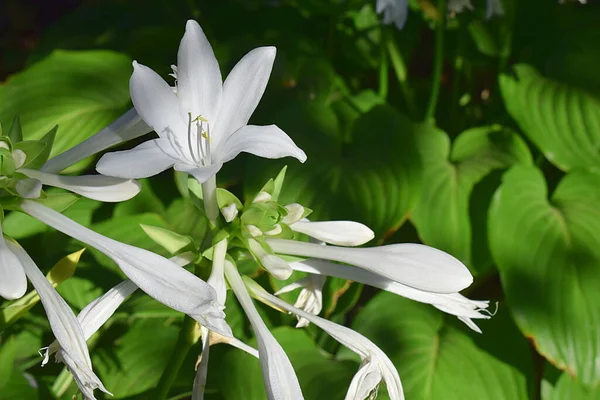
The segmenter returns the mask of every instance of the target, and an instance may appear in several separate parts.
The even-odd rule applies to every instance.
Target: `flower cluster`
[[[285,178],[285,169],[276,177],[268,181],[256,195],[243,202],[233,194],[216,186],[215,174],[242,151],[266,158],[293,157],[304,163],[306,154],[278,127],[247,125],[265,90],[277,51],[272,46],[254,49],[241,59],[223,83],[217,60],[200,26],[194,21],[188,21],[174,68],[175,85],[170,85],[149,68],[134,61],[130,89],[134,108],[98,134],[48,162],[52,138],[30,143],[8,135],[0,139],[0,204],[7,209],[26,213],[111,257],[128,278],[83,309],[77,318],[17,243],[0,235],[0,295],[11,300],[24,295],[27,276],[39,294],[56,339],[45,351],[44,364],[52,354],[69,368],[85,398],[94,399],[94,388],[109,393],[94,373],[85,341],[110,318],[122,302],[138,288],[162,303],[195,319],[202,334],[202,354],[194,384],[193,399],[203,399],[210,346],[215,343],[228,343],[259,358],[269,399],[303,399],[302,392],[291,362],[261,318],[252,297],[276,309],[297,316],[299,329],[313,323],[360,356],[362,363],[348,389],[347,399],[370,398],[383,381],[391,399],[404,399],[398,371],[384,352],[363,335],[318,316],[322,307],[322,288],[329,275],[369,285],[433,306],[460,319],[472,329],[480,332],[473,320],[489,318],[488,301],[472,301],[458,293],[473,283],[471,273],[459,260],[439,250],[420,244],[394,244],[375,247],[360,247],[375,238],[368,226],[352,221],[309,221],[310,209],[298,203],[280,203],[280,195]],[[190,176],[189,189],[209,223],[207,238],[201,245],[163,228],[143,226],[149,236],[174,254],[171,259],[104,237],[43,204],[50,197],[41,190],[42,183],[63,188],[100,201],[122,201],[137,195],[141,187],[132,179],[152,176],[171,167]],[[108,147],[153,131],[159,136],[129,150],[104,154],[96,168],[101,175],[74,177],[55,175],[71,164]],[[223,313],[228,287],[238,299],[256,335],[258,350],[234,338]],[[288,280],[296,270],[307,275],[272,295],[239,271],[241,263],[253,263],[278,280]],[[182,267],[195,261],[211,266],[207,282]],[[275,296],[301,288],[298,299],[293,306]],[[385,20],[405,20],[406,12],[386,15]],[[185,246],[172,246],[183,241]]]

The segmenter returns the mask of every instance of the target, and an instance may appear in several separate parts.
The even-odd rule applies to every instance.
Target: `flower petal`
[[[319,258],[346,263],[357,266],[392,280],[417,289],[435,293],[455,293],[469,286],[473,280],[471,273],[459,260],[444,252],[428,246],[416,244],[398,244],[369,248],[343,248],[282,239],[268,239],[267,242],[275,252],[285,254]]]
[[[249,239],[248,242],[250,251],[256,256],[267,271],[277,279],[281,280],[285,280],[289,278],[293,272],[291,268],[287,262],[281,258],[275,255],[267,253],[263,248],[259,242],[254,239]]]
[[[192,400],[203,400],[207,380],[209,353],[210,348],[209,337],[210,334],[208,329],[204,327],[201,327],[202,343],[202,350],[200,362],[198,366],[197,372],[193,383]]]
[[[136,181],[100,175],[74,176],[64,176],[51,174],[35,170],[25,169],[18,170],[27,176],[38,180],[44,184],[65,189],[91,199],[107,202],[117,202],[130,199],[137,195],[141,189],[140,184]]]
[[[214,176],[220,170],[223,165],[224,164],[220,162],[215,164],[200,167],[200,166],[185,164],[187,163],[177,163],[173,166],[176,171],[185,172],[191,175],[201,184],[207,181]]]
[[[145,123],[134,108],[132,108],[108,126],[103,129],[89,138],[46,162],[40,170],[49,173],[58,173],[79,161],[105,150],[114,145],[139,137],[152,131],[152,128]]]
[[[379,366],[374,362],[365,362],[359,369],[352,380],[345,398],[347,400],[360,400],[367,399],[372,392],[374,392],[379,384],[382,380],[382,375]]]
[[[371,229],[361,223],[350,221],[326,221],[320,222],[300,221],[291,225],[290,228],[297,232],[303,233],[316,239],[327,243],[344,246],[359,246],[373,239],[375,235]]]
[[[222,90],[222,79],[218,63],[212,48],[199,24],[193,20],[187,20],[185,33],[180,43],[177,61],[177,94],[180,101],[181,114],[184,119],[188,118],[190,112],[193,120],[200,115],[211,123],[215,121],[217,108],[221,100]]]
[[[241,152],[253,154],[260,157],[274,159],[291,156],[302,162],[306,161],[306,155],[303,150],[296,146],[296,145],[288,135],[275,125],[261,126],[248,125],[240,129],[230,136],[228,140],[220,145],[215,152],[215,154],[220,162],[224,163],[233,159]]]
[[[280,345],[270,332],[268,328],[264,323],[255,307],[237,270],[234,265],[230,263],[225,263],[225,273],[228,281],[238,300],[249,319],[255,333],[258,344],[259,356],[263,378],[267,394],[269,400],[292,400],[303,399],[303,397],[297,377],[289,359]]]
[[[471,318],[478,319],[487,319],[491,317],[486,313],[489,302],[471,300],[457,293],[446,294],[432,293],[420,290],[407,286],[364,269],[346,266],[316,259],[310,259],[300,262],[289,263],[293,270],[326,276],[333,276],[348,280],[365,284],[423,303],[432,305],[442,311],[456,316],[464,322],[472,329],[480,333],[480,329],[470,321]]]
[[[37,292],[45,311],[53,333],[64,352],[64,359],[69,361],[70,370],[74,377],[81,391],[89,398],[94,398],[93,391],[96,387],[109,394],[99,379],[92,370],[92,365],[82,329],[71,309],[44,276],[24,249],[12,241],[7,241],[7,246],[19,260],[27,276]]]
[[[157,139],[147,141],[137,146],[130,150],[106,153],[101,157],[96,166],[96,170],[100,173],[104,175],[122,178],[135,179],[153,176],[171,167],[177,160],[168,155],[163,148],[170,145],[167,139]]]
[[[171,87],[155,72],[151,69],[134,61],[133,63],[134,71],[130,80],[130,94],[136,110],[141,117],[160,137],[167,138],[170,136],[174,136],[187,143],[187,125],[181,117],[178,98]]]
[[[27,283],[26,276],[20,261],[17,257],[8,247],[0,228],[0,296],[8,300],[12,300],[20,298],[24,295],[27,289]]]
[[[217,118],[211,132],[215,148],[225,141],[235,132],[247,124],[263,95],[270,76],[276,54],[276,47],[259,47],[247,53],[234,67],[226,79],[223,86],[223,94]]]
[[[30,178],[26,179],[22,179],[17,182],[15,186],[15,190],[21,197],[31,199],[39,198],[41,194],[42,188],[42,183],[37,179]]]
[[[161,256],[146,250],[118,242],[98,234],[80,225],[61,214],[41,204],[28,200],[21,202],[21,207],[24,212],[60,231],[80,241],[96,248],[114,260],[125,274],[139,287],[146,293],[160,302],[176,310],[187,314],[205,326],[225,336],[231,336],[231,330],[222,328],[228,327],[224,322],[224,314],[221,307],[216,303],[216,294],[212,287],[193,274]],[[211,321],[216,323],[211,326]]]

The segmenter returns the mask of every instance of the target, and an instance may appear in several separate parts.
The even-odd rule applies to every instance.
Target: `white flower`
[[[21,209],[26,213],[54,228],[101,251],[116,262],[124,273],[139,287],[146,293],[160,302],[195,319],[203,325],[225,336],[231,336],[231,331],[229,327],[224,321],[223,307],[216,303],[216,293],[212,287],[193,274],[161,256],[146,250],[118,242],[96,233],[80,225],[61,214],[43,205],[30,200],[24,200],[21,204]]]
[[[408,0],[376,0],[376,10],[377,14],[383,13],[383,23],[387,25],[394,23],[397,29],[400,30],[402,29],[406,22],[408,14]]]
[[[502,5],[501,0],[487,0],[486,18],[490,19],[491,18],[496,15],[501,16],[505,15],[504,14],[504,10]]]
[[[416,301],[432,305],[442,311],[456,316],[476,332],[481,333],[480,329],[473,323],[472,319],[489,319],[491,314],[487,309],[489,305],[489,301],[475,301],[467,298],[458,293],[440,294],[416,289],[364,269],[351,267],[316,259],[310,259],[305,261],[289,263],[294,270],[325,276],[334,276],[376,287]]]
[[[360,334],[350,329],[314,315],[292,306],[267,292],[252,281],[245,281],[255,297],[264,302],[308,320],[322,329],[345,346],[359,355],[362,361],[361,366],[351,383],[345,400],[363,400],[371,396],[381,381],[385,382],[390,400],[403,400],[404,398],[401,382],[397,371],[390,359],[386,356],[384,352],[368,339]]]
[[[381,276],[410,287],[424,291],[435,293],[455,293],[469,286],[472,282],[473,278],[468,269],[459,260],[444,252],[421,244],[395,244],[370,248],[347,248],[328,246],[291,240],[277,239],[267,239],[267,242],[276,253],[323,259],[345,263],[359,267]]]
[[[11,241],[6,242],[2,239],[4,246],[2,252],[10,251],[14,256],[14,262],[18,263],[27,276],[37,292],[44,308],[53,333],[61,348],[59,359],[65,362],[69,370],[73,375],[76,382],[85,399],[90,400],[95,400],[93,391],[97,388],[106,393],[110,394],[92,370],[92,364],[86,344],[84,333],[73,312],[48,281],[25,251],[17,244]]]
[[[366,243],[374,238],[374,232],[366,226],[360,223],[352,221],[330,221],[314,222],[306,220],[302,220],[289,225],[291,229],[297,232],[305,234],[319,241],[342,246],[358,246]]]
[[[101,174],[126,178],[138,178],[152,176],[172,166],[177,170],[189,173],[202,183],[214,176],[224,163],[245,152],[268,158],[295,157],[303,162],[307,157],[280,128],[274,125],[266,126],[247,125],[249,119],[263,95],[272,67],[276,52],[274,47],[262,47],[253,50],[241,59],[223,84],[218,64],[211,47],[200,26],[195,21],[189,20],[186,26],[186,31],[179,48],[175,91],[158,75],[146,66],[133,62],[134,72],[130,81],[130,92],[135,108],[144,121],[155,130],[159,138],[145,142],[131,150],[105,154],[96,167]]]
[[[235,266],[230,263],[225,263],[225,274],[230,285],[237,298],[249,319],[257,338],[260,364],[267,394],[268,400],[298,400],[303,398],[299,383],[290,361],[279,343],[278,343],[262,320],[252,301],[242,280]]]
[[[274,294],[278,295],[292,291],[301,287],[302,289],[294,305],[294,306],[312,314],[317,315],[321,312],[323,304],[322,297],[322,291],[325,281],[326,275],[310,274],[310,275],[284,287]],[[299,321],[295,327],[300,328],[305,327],[309,325],[309,321],[299,316]],[[293,268],[293,264],[289,265]]]
[[[471,0],[450,0],[448,3],[448,9],[450,12],[459,13],[463,12],[465,9],[472,10],[474,9],[473,5],[471,4]]]

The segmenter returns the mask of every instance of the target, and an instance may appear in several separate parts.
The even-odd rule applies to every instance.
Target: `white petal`
[[[26,276],[20,261],[7,246],[6,242],[0,228],[0,296],[8,300],[12,300],[20,298],[24,295],[27,289],[27,283]]]
[[[432,293],[415,289],[361,268],[350,267],[321,260],[315,259],[310,259],[300,262],[289,263],[294,270],[299,271],[326,276],[335,276],[348,280],[373,286],[422,303],[431,304],[442,311],[456,316],[468,325],[473,330],[480,332],[479,328],[473,328],[474,325],[469,318],[483,319],[488,319],[490,314],[486,314],[489,301],[473,301],[457,293],[447,294]]]
[[[257,241],[253,239],[248,240],[250,250],[260,261],[267,271],[277,279],[281,280],[285,280],[289,278],[293,271],[286,261],[274,255],[267,253]]]
[[[227,141],[221,143],[215,152],[220,162],[224,163],[233,159],[241,152],[245,152],[265,158],[276,159],[286,157],[293,157],[302,162],[306,161],[306,155],[292,140],[288,135],[275,125],[261,126],[248,125],[240,129],[231,135]]]
[[[193,384],[192,400],[203,400],[206,385],[208,368],[209,352],[210,347],[209,338],[209,331],[206,327],[201,327],[202,341],[202,348],[201,359]]]
[[[239,211],[238,212],[237,206],[234,202],[230,204],[221,208],[221,212],[226,222],[229,223],[237,216]]]
[[[24,212],[60,231],[80,241],[96,248],[114,260],[125,274],[139,287],[146,293],[160,302],[176,310],[187,314],[209,328],[225,336],[230,336],[230,330],[223,330],[224,316],[220,306],[216,302],[216,294],[213,288],[196,276],[163,257],[146,250],[118,242],[98,234],[80,225],[61,214],[47,207],[29,200],[21,202],[21,207]]]
[[[398,244],[369,248],[343,248],[282,239],[268,239],[267,243],[278,253],[311,257],[324,259],[346,263],[360,267],[395,281],[414,288],[436,293],[455,293],[469,286],[472,282],[473,278],[468,269],[459,260],[444,252],[427,246],[416,244]]]
[[[71,309],[48,281],[25,251],[16,243],[8,241],[7,246],[20,261],[27,276],[37,292],[45,311],[53,333],[70,362],[70,370],[82,391],[93,398],[93,390],[97,388],[108,393],[97,376],[92,372],[92,365],[82,329]]]
[[[152,128],[145,123],[134,108],[132,108],[108,126],[89,138],[57,156],[47,161],[41,169],[43,171],[49,173],[58,173],[79,161],[105,150],[114,145],[139,137],[152,131]]]
[[[143,178],[153,176],[171,167],[177,160],[166,154],[162,148],[170,145],[167,139],[159,139],[146,141],[130,150],[106,153],[101,157],[96,166],[96,170],[103,175],[132,179]]]
[[[187,143],[187,122],[181,117],[178,98],[171,87],[157,74],[151,69],[134,61],[133,63],[134,71],[130,80],[130,94],[136,110],[143,120],[162,138],[167,138],[173,136]]]
[[[288,212],[288,214],[283,218],[282,222],[288,225],[294,224],[302,219],[303,214],[304,216],[305,209],[303,206],[297,203],[292,203],[285,206],[285,207]]]
[[[215,121],[217,108],[221,100],[222,90],[222,79],[218,63],[212,48],[199,24],[193,20],[187,20],[185,33],[180,43],[177,62],[177,92],[180,102],[181,111],[184,118],[188,118],[188,113],[191,113],[193,120],[200,115],[211,123]]]
[[[297,232],[303,233],[316,239],[327,243],[344,246],[359,246],[373,239],[375,234],[371,229],[361,223],[350,221],[329,221],[319,222],[299,221],[290,226],[291,229]]]
[[[500,16],[504,15],[504,9],[502,5],[501,0],[487,0],[487,4],[486,17],[487,18],[489,19],[496,15]]]
[[[206,282],[214,288],[217,296],[217,300],[220,305],[224,305],[226,298],[226,287],[224,275],[224,265],[226,261],[227,249],[228,240],[222,240],[214,246],[212,267],[211,274]]]
[[[251,299],[237,270],[232,264],[226,264],[225,269],[225,273],[229,283],[237,298],[249,319],[255,333],[258,342],[259,358],[267,395],[269,400],[292,400],[303,399],[303,397],[297,377],[289,359],[280,345],[272,335],[267,327],[262,320]]]
[[[140,192],[141,188],[139,183],[133,180],[111,177],[100,175],[74,176],[64,176],[51,174],[35,170],[25,169],[20,169],[19,172],[38,180],[44,184],[65,189],[91,199],[107,202],[117,202],[127,200],[132,198]]]
[[[20,196],[24,198],[32,199],[39,198],[41,194],[42,188],[42,183],[37,179],[30,178],[26,179],[19,180],[15,186],[15,189]]]
[[[312,314],[318,315],[321,312],[323,303],[322,300],[322,289],[325,282],[325,275],[310,274],[310,275],[284,287],[274,294],[277,295],[299,288],[303,288],[294,304],[295,308],[296,307]],[[309,325],[309,321],[299,316],[299,321],[295,327],[300,328],[305,327]]]
[[[353,378],[349,387],[345,400],[360,400],[367,399],[370,394],[374,391],[382,380],[381,370],[377,364],[373,362],[368,362],[363,365],[360,368]]]
[[[214,176],[222,167],[223,163],[218,163],[206,166],[201,167],[182,163],[176,163],[173,168],[178,171],[185,172],[193,176],[199,183],[203,183],[207,181]]]
[[[27,156],[26,155],[22,150],[18,149],[17,149],[12,152],[12,155],[16,169],[21,168],[24,164],[26,160]]]
[[[391,400],[403,400],[404,398],[401,382],[396,369],[385,353],[366,337],[351,329],[322,318],[299,309],[272,295],[256,284],[252,282],[248,287],[256,297],[267,304],[271,304],[279,308],[306,319],[322,329],[339,342],[362,357],[360,359],[375,363],[379,366],[382,376],[385,381],[389,395]]]
[[[215,126],[211,126],[215,148],[228,139],[230,135],[246,125],[261,99],[269,79],[273,65],[276,53],[275,47],[260,47],[248,52],[234,67],[226,79],[223,86],[223,94]]]

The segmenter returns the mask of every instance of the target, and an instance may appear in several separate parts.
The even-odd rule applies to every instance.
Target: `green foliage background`
[[[291,159],[273,161],[242,155],[226,165],[218,177],[219,184],[240,195],[253,193],[285,165],[289,166],[281,202],[300,202],[314,210],[313,219],[350,219],[366,223],[377,233],[374,243],[421,242],[447,251],[465,262],[476,281],[464,294],[473,299],[489,299],[499,304],[496,317],[479,323],[484,335],[473,333],[455,319],[428,306],[331,277],[326,284],[323,315],[367,335],[388,354],[399,370],[408,400],[522,399],[571,400],[600,399],[600,73],[600,4],[559,4],[552,0],[503,0],[506,16],[485,20],[485,1],[473,1],[475,11],[452,16],[447,21],[438,107],[433,119],[424,118],[433,86],[434,36],[441,16],[431,0],[411,0],[409,19],[403,31],[380,25],[373,0],[65,1],[48,16],[48,5],[9,0],[0,7],[4,26],[0,64],[0,121],[6,128],[18,113],[26,139],[38,139],[58,123],[54,155],[89,137],[131,107],[127,85],[135,58],[167,77],[188,18],[198,19],[212,44],[225,75],[244,53],[260,45],[275,45],[279,51],[267,91],[251,122],[280,125],[309,156],[304,166]],[[95,368],[115,399],[148,399],[170,356],[183,316],[138,293],[133,296],[89,343]],[[201,220],[186,193],[179,192],[171,170],[144,182],[140,196],[115,206],[81,198],[64,214],[106,236],[166,255],[140,228],[140,224],[159,226],[193,237],[202,234]],[[37,350],[53,340],[42,308],[38,305],[10,327],[0,318],[0,399],[70,399],[77,389],[59,363],[41,368]],[[360,360],[315,328],[293,330],[294,319],[264,308],[262,315],[292,360],[307,399],[342,399]],[[261,399],[265,397],[257,359],[220,344],[210,357],[207,399]],[[57,288],[76,312],[122,279],[120,271],[109,259],[91,248],[81,256],[74,275]],[[66,255],[84,246],[21,214],[8,214],[3,225],[4,232],[19,240],[45,272]],[[191,350],[171,392],[171,399],[189,398],[200,344]],[[227,318],[237,336],[252,343],[252,332],[233,296],[228,297]],[[93,170],[94,160],[86,160],[69,169],[72,174]],[[281,285],[254,271],[256,279],[266,286]]]

